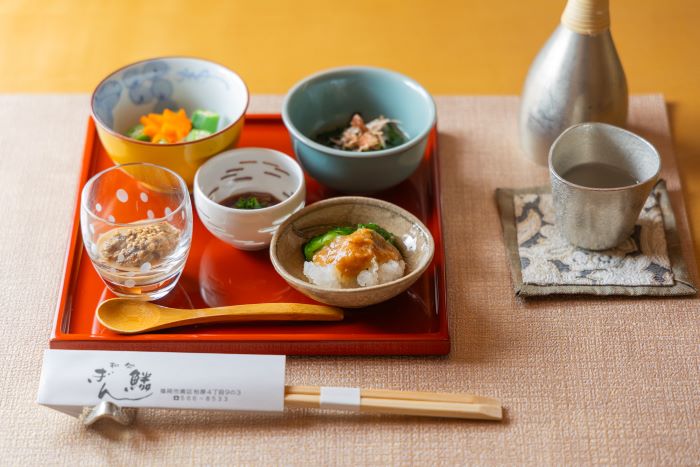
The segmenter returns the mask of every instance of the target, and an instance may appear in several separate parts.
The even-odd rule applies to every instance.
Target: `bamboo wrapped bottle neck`
[[[610,27],[609,7],[609,0],[568,0],[561,19],[562,24],[574,31],[581,34],[592,35],[598,34],[606,30]]]

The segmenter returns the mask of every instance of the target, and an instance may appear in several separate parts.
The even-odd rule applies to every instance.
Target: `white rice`
[[[403,277],[405,269],[405,262],[402,260],[390,260],[379,265],[374,258],[367,269],[361,271],[356,278],[343,278],[334,264],[330,264],[323,266],[308,261],[304,263],[303,272],[310,282],[321,287],[336,288],[346,288],[367,287],[387,283],[397,279]]]

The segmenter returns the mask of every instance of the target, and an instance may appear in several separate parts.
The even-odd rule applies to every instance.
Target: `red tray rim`
[[[75,284],[73,278],[77,273],[83,251],[79,234],[80,222],[80,197],[82,188],[89,178],[97,134],[94,120],[90,117],[87,124],[87,132],[77,184],[73,218],[69,243],[66,251],[60,297],[56,308],[49,348],[82,349],[96,348],[91,344],[99,343],[101,349],[117,350],[125,344],[132,350],[161,350],[169,348],[169,344],[188,342],[193,347],[202,347],[201,351],[216,350],[218,344],[239,342],[268,347],[296,343],[311,347],[329,345],[341,348],[352,347],[353,343],[372,341],[386,343],[413,342],[417,348],[410,351],[404,348],[399,352],[350,352],[354,355],[408,355],[412,354],[429,355],[444,355],[450,352],[450,339],[448,327],[446,281],[442,210],[442,199],[439,195],[441,181],[437,157],[432,157],[431,161],[434,186],[437,190],[437,223],[441,239],[440,247],[436,249],[434,260],[438,265],[435,272],[443,286],[436,289],[437,296],[438,328],[435,332],[413,333],[402,336],[397,335],[373,334],[338,336],[331,339],[312,339],[318,334],[279,334],[265,334],[265,340],[258,335],[239,335],[233,340],[223,335],[198,335],[193,339],[192,334],[158,334],[157,339],[151,334],[134,335],[129,338],[70,333],[63,329],[70,315],[67,305],[74,292]],[[245,114],[246,120],[261,121],[268,120],[281,121],[281,115],[273,113]],[[434,156],[439,155],[437,123],[430,132]],[[326,353],[300,350],[291,354],[321,355]],[[423,352],[419,349],[421,343],[433,347],[435,351]],[[346,354],[331,351],[329,354]]]

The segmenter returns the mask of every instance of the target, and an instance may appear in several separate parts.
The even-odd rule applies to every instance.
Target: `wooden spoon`
[[[281,321],[338,321],[343,319],[343,311],[338,308],[322,305],[291,303],[264,303],[200,309],[179,309],[165,307],[148,302],[129,299],[116,298],[103,301],[97,308],[97,319],[104,327],[118,333],[133,334],[180,326],[205,323],[226,322]]]

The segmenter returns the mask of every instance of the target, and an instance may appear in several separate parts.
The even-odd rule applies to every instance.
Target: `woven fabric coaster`
[[[644,206],[631,237],[616,248],[603,251],[593,251],[575,247],[569,244],[556,227],[553,203],[549,187],[542,187],[515,190],[497,189],[497,198],[516,294],[525,296],[559,294],[630,295],[691,295],[697,291],[690,281],[682,256],[674,218],[665,184],[662,180],[655,187]]]

